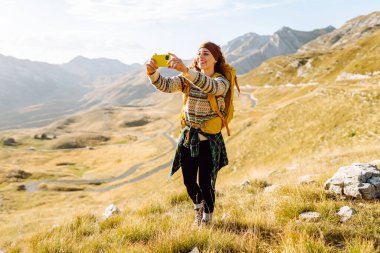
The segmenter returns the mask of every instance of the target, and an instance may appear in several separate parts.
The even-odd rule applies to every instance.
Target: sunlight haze
[[[214,0],[208,1],[193,0],[177,1],[173,0],[163,1],[142,0],[138,1],[126,0],[62,0],[52,1],[2,0],[0,12],[1,49],[0,54],[19,58],[52,63],[64,63],[79,55],[91,58],[107,58],[118,59],[125,63],[143,63],[154,53],[172,52],[187,60],[195,55],[198,46],[202,41],[210,40],[222,45],[239,36],[251,31],[263,35],[270,35],[285,25],[294,29],[308,31],[330,25],[339,27],[346,21],[359,15],[364,15],[380,9],[380,2],[368,0],[349,0],[315,1],[297,0],[243,1]]]

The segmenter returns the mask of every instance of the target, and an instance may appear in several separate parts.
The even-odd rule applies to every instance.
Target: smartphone
[[[168,62],[170,59],[170,55],[168,54],[156,54],[152,57],[156,62],[158,67],[168,67],[169,65],[168,66]]]

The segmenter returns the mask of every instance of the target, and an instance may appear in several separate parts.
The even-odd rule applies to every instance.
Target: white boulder
[[[341,221],[344,222],[350,219],[356,212],[356,210],[348,206],[343,206],[343,208],[342,206],[337,214],[341,217]]]
[[[325,189],[336,194],[350,196],[355,198],[370,199],[376,199],[380,198],[380,171],[375,165],[371,164],[352,164],[351,166],[341,167],[333,176],[333,177],[327,180],[324,185]]]
[[[120,211],[118,207],[117,207],[113,204],[112,204],[106,208],[104,214],[103,213],[103,218],[106,219],[112,216],[120,213]]]

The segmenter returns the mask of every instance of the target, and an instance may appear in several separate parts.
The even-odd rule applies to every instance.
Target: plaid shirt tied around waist
[[[222,134],[220,132],[217,134],[208,134],[201,131],[200,129],[187,126],[185,126],[180,136],[172,167],[170,174],[172,176],[181,166],[181,150],[183,147],[190,148],[191,157],[198,157],[199,153],[199,149],[200,141],[198,134],[200,134],[208,138],[209,143],[211,152],[213,165],[211,179],[212,177],[212,185],[215,189],[215,185],[217,174],[220,169],[228,164],[228,159],[224,141]],[[187,143],[186,136],[189,131],[189,138]]]

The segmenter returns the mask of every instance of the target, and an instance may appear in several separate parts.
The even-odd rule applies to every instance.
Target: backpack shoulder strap
[[[227,119],[226,118],[223,114],[219,109],[219,107],[217,101],[216,96],[212,94],[208,94],[208,100],[214,113],[216,113],[221,119],[223,124],[226,128],[228,136],[230,136],[230,131],[228,125]],[[217,78],[218,77],[223,76],[223,75],[219,73],[215,73],[213,76],[213,78]]]
[[[183,105],[185,106],[187,102],[189,95],[190,89],[190,85],[189,81],[185,80],[184,86],[182,91],[184,94],[183,101]]]

